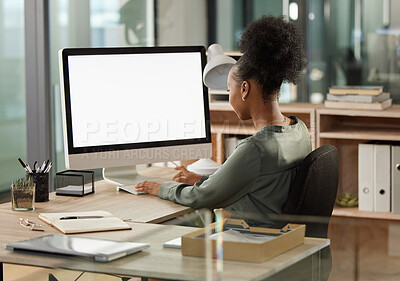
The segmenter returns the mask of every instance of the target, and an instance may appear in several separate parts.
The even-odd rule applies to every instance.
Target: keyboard
[[[134,187],[136,185],[120,185],[122,186],[117,186],[117,191],[121,191],[120,190],[131,193],[135,195],[146,194],[145,192],[137,192]]]

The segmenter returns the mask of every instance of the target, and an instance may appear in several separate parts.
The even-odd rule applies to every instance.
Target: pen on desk
[[[35,161],[33,165],[33,168],[36,173],[38,167],[37,166],[37,161]]]
[[[77,219],[88,219],[103,218],[103,216],[64,216],[66,217],[61,217],[60,220],[64,220]]]

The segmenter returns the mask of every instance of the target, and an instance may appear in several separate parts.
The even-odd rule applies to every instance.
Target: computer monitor
[[[59,55],[61,90],[63,97],[64,144],[67,168],[76,169],[86,169],[118,167],[178,160],[190,160],[210,157],[212,153],[208,97],[208,90],[202,83],[203,70],[206,63],[205,47],[200,46],[182,47],[88,48],[70,48],[60,50]]]

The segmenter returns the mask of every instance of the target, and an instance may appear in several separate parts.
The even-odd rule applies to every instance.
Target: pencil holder
[[[49,201],[49,173],[30,173],[29,175],[32,177],[36,185],[35,194],[35,202],[44,202]]]

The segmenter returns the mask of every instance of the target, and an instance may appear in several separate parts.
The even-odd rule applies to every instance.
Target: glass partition
[[[400,103],[400,36],[398,16],[392,11],[399,11],[399,2],[384,0],[311,0],[303,1],[281,0],[221,0],[215,1],[215,24],[210,27],[211,1],[185,0],[140,1],[116,0],[58,0],[50,2],[50,37],[51,77],[54,112],[54,144],[56,157],[57,171],[64,170],[63,141],[61,122],[57,51],[64,47],[206,45],[212,44],[207,30],[212,29],[216,32],[216,42],[221,44],[226,51],[237,51],[237,45],[242,31],[248,23],[264,15],[286,15],[290,21],[295,22],[303,33],[309,61],[308,66],[298,86],[283,84],[281,93],[280,102],[305,102],[322,103],[325,99],[328,88],[334,85],[381,85],[390,92],[394,102]],[[400,234],[399,225],[400,217],[390,214],[382,215],[373,213],[363,217],[356,208],[346,209],[345,215],[340,214],[341,207],[336,206],[329,227],[330,253],[324,253],[279,273],[278,277],[271,276],[269,280],[290,280],[289,276],[295,276],[294,280],[310,280],[314,261],[328,266],[324,273],[330,274],[330,280],[393,280],[398,274],[400,252],[398,248]],[[309,219],[313,222],[328,220],[317,216]],[[226,271],[232,263],[224,261]],[[299,273],[305,269],[304,277]],[[5,29],[0,25],[0,32]]]
[[[153,6],[153,1],[145,1],[109,0],[105,1],[91,0],[58,0],[56,1],[50,1],[50,55],[53,116],[53,135],[55,162],[55,171],[65,170],[63,133],[61,115],[61,103],[59,79],[58,58],[58,50],[68,47],[106,47],[117,46],[121,47],[133,45],[138,46],[154,45]],[[148,20],[149,15],[152,20]]]
[[[358,1],[309,1],[310,7],[308,15],[309,27],[307,31],[310,60],[307,76],[309,86],[308,95],[310,100],[320,100],[327,92],[329,87],[335,85],[375,85],[384,86],[384,91],[390,92],[394,102],[398,103],[400,99],[400,81],[399,77],[400,71],[400,35],[396,18],[389,16],[391,10],[395,10],[398,4],[396,1],[376,1],[360,0]]]
[[[25,172],[17,160],[20,156],[25,162],[27,154],[26,150],[27,138],[26,133],[25,70],[24,11],[24,0],[0,0],[0,129],[1,133],[0,144],[1,151],[0,158],[0,201],[4,201],[3,196],[9,199],[9,192],[12,181],[19,177],[23,176]]]
[[[51,79],[53,104],[53,134],[56,171],[60,171],[65,169],[63,145],[63,136],[61,116],[61,107],[59,83],[58,60],[57,53],[59,49],[67,47],[113,47],[136,46],[154,46],[207,45],[206,19],[206,1],[190,0],[167,0],[163,1],[143,0],[59,0],[50,2],[50,47]]]
[[[360,0],[354,1],[338,0],[323,0],[291,1],[287,0],[277,1],[262,0],[242,1],[233,1],[226,0],[217,2],[217,14],[216,19],[217,41],[227,50],[232,51],[237,50],[240,34],[248,23],[259,18],[263,15],[286,15],[290,21],[294,22],[303,33],[309,61],[306,72],[298,87],[291,90],[292,94],[287,93],[286,87],[282,87],[281,102],[304,102],[323,103],[329,88],[335,85],[379,85],[384,86],[385,91],[390,92],[394,103],[398,103],[400,99],[400,39],[399,23],[396,16],[391,16],[392,11],[400,8],[398,1],[378,0]]]

